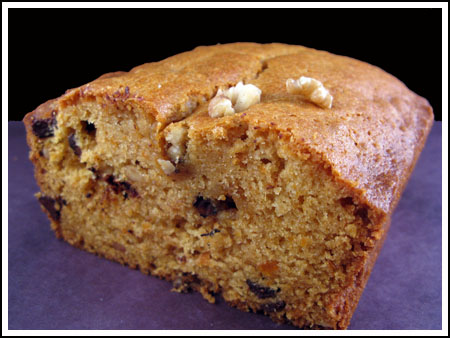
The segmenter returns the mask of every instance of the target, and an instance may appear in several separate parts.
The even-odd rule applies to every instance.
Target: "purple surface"
[[[68,244],[55,238],[48,221],[33,194],[39,190],[34,180],[32,166],[29,160],[24,128],[21,122],[9,122],[8,166],[9,170],[8,215],[8,293],[9,329],[255,329],[296,329],[292,326],[273,323],[267,316],[251,313],[245,313],[230,307],[221,299],[215,306],[204,300],[199,293],[181,294],[170,292],[171,284],[72,247]],[[441,279],[442,275],[442,233],[442,168],[442,143],[441,122],[436,122],[420,159],[393,217],[390,231],[368,283],[355,312],[349,329],[441,329],[442,307]]]

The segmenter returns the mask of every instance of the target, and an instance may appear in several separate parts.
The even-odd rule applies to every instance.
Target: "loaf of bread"
[[[427,101],[412,92],[400,81],[376,67],[353,59],[299,46],[275,44],[236,43],[197,48],[159,62],[145,64],[126,72],[110,73],[43,104],[24,118],[36,178],[41,190],[37,196],[57,236],[74,246],[173,282],[174,291],[198,290],[212,304],[218,295],[240,310],[265,313],[274,320],[305,328],[344,329],[348,326],[387,232],[393,212],[432,126],[433,112]]]

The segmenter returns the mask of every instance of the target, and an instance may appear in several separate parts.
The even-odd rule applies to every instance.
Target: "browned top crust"
[[[251,125],[277,132],[287,138],[295,151],[308,151],[329,166],[335,178],[351,187],[363,202],[386,215],[391,212],[401,192],[433,122],[433,112],[427,100],[411,92],[402,82],[378,68],[354,59],[308,48],[281,44],[235,43],[231,44],[202,47],[171,57],[159,62],[145,64],[126,72],[119,72],[107,74],[81,87],[67,91],[63,96],[47,105],[63,107],[84,99],[92,99],[108,104],[119,102],[140,107],[141,114],[150,114],[163,126],[183,119],[200,111],[200,107],[214,96],[218,89],[235,85],[240,81],[254,84],[262,90],[261,102],[252,106],[243,113],[214,119],[205,114],[196,119],[196,128],[211,128],[221,119],[240,119]],[[321,108],[297,95],[288,94],[285,85],[287,78],[298,79],[301,75],[320,80],[333,97],[333,104],[330,109]],[[41,107],[26,117],[25,122],[35,114],[41,115],[45,107]]]

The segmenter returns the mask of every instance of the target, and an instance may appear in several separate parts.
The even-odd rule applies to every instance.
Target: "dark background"
[[[434,109],[436,120],[441,120],[442,82],[442,9],[199,9],[9,9],[8,31],[9,35],[8,57],[9,65],[9,120],[21,120],[23,116],[47,100],[60,96],[67,89],[77,87],[95,79],[105,73],[115,71],[127,71],[140,64],[160,60],[172,55],[192,49],[199,45],[244,41],[261,42],[279,42],[302,45],[356,58],[378,66],[402,80],[411,90],[428,99]]]

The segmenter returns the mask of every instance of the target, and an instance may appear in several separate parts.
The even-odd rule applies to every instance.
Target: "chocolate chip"
[[[367,208],[363,206],[363,207],[358,208],[355,213],[355,215],[361,218],[364,224],[369,224],[370,222],[370,220],[368,216],[368,212]]]
[[[225,201],[219,200],[210,199],[206,199],[201,196],[197,196],[197,197],[193,205],[198,211],[200,215],[205,218],[209,216],[216,215],[218,212],[230,209],[236,209],[236,205],[234,201],[231,197],[227,196]]]
[[[279,290],[272,289],[268,287],[262,286],[248,279],[247,278],[246,282],[249,287],[250,291],[256,295],[257,297],[261,299],[272,298],[276,297],[276,294]]]
[[[340,198],[339,201],[342,206],[345,207],[349,205],[354,205],[353,198],[351,197],[346,197],[344,198]]]
[[[262,305],[261,310],[267,313],[277,312],[282,310],[285,308],[286,304],[284,301],[276,301],[278,302],[271,303],[267,303]]]
[[[211,232],[207,233],[201,234],[202,238],[204,236],[212,236],[216,233],[220,232],[220,230],[218,229],[213,229]]]
[[[42,119],[35,119],[32,123],[32,130],[35,135],[40,138],[46,138],[54,136],[54,127],[56,124],[56,120],[53,116],[52,118]]]
[[[92,195],[92,193],[87,193],[86,196],[86,198],[90,198]]]
[[[80,147],[77,145],[75,137],[75,133],[71,133],[68,137],[68,141],[70,146],[74,152],[76,156],[80,157],[82,152]]]
[[[118,194],[123,192],[126,199],[129,195],[131,197],[135,197],[139,196],[138,192],[131,186],[131,184],[125,181],[117,181],[113,175],[106,175],[105,180],[112,188],[115,193]]]
[[[48,196],[40,196],[38,200],[45,209],[49,212],[50,216],[54,221],[58,221],[60,220],[62,204],[66,205],[68,203],[67,202],[60,198],[55,199]]]

